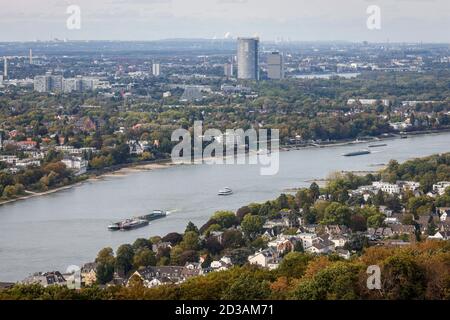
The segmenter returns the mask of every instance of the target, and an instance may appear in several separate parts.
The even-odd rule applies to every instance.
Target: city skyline
[[[240,36],[259,36],[262,41],[276,40],[309,41],[329,41],[333,40],[382,42],[386,41],[399,42],[450,42],[450,35],[445,31],[450,29],[449,10],[450,4],[443,0],[409,0],[395,1],[381,0],[375,3],[365,0],[347,0],[345,5],[328,0],[321,0],[311,3],[304,1],[282,0],[276,3],[265,1],[243,0],[220,0],[216,1],[196,0],[190,1],[189,5],[179,0],[101,0],[93,2],[79,0],[75,3],[67,1],[41,0],[31,2],[24,0],[18,0],[13,3],[4,3],[0,15],[4,27],[0,31],[0,41],[26,41],[59,39],[82,40],[151,40],[181,38],[200,38],[213,39],[236,38]],[[381,30],[368,30],[366,23],[369,16],[366,9],[374,4],[381,8]],[[69,30],[66,25],[68,17],[67,8],[71,5],[78,5],[81,11],[81,24],[80,29]]]

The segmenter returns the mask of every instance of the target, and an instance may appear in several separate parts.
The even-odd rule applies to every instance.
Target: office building
[[[54,75],[50,76],[50,91],[53,92],[62,92],[63,88],[63,77],[59,75]]]
[[[85,78],[83,77],[81,81],[81,91],[85,92],[86,91],[91,91],[95,89],[95,79],[93,78]]]
[[[49,77],[45,75],[46,76],[36,76],[34,79],[34,90],[41,93],[50,91],[50,79]]]
[[[32,65],[33,63],[33,54],[32,49],[30,49],[29,56],[29,64]]]
[[[238,41],[237,59],[238,67],[238,78],[240,79],[259,80],[259,38],[239,38]]]
[[[234,74],[233,65],[232,63],[228,63],[224,65],[224,74],[226,78],[232,78]]]
[[[160,64],[158,63],[153,63],[152,68],[152,72],[153,76],[157,77],[160,76]]]
[[[4,79],[7,79],[8,77],[8,62],[7,57],[4,57],[4,74],[3,72]]]
[[[63,77],[59,75],[55,75],[47,74],[46,75],[40,76],[36,76],[34,79],[34,90],[38,92],[62,92],[63,90]]]
[[[63,84],[63,91],[66,93],[77,92],[81,92],[82,90],[82,80],[79,76],[78,78],[70,78],[64,79]]]
[[[282,54],[278,52],[273,52],[268,55],[267,62],[267,66],[268,78],[277,80],[285,78],[284,77],[284,58]]]

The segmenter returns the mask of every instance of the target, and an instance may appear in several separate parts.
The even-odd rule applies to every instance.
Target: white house
[[[443,195],[448,187],[449,189],[450,187],[450,182],[446,181],[441,181],[443,182],[438,182],[437,184],[433,185],[433,191],[439,194],[439,195]]]
[[[433,236],[429,236],[428,239],[435,240],[449,240],[450,238],[450,231],[439,231]]]
[[[323,240],[324,239],[319,238],[318,241],[315,241],[312,246],[305,250],[308,252],[315,254],[327,254],[333,251],[334,251],[335,247],[333,242],[327,239]]]
[[[256,253],[248,257],[248,260],[250,264],[258,265],[264,268],[275,269],[277,268],[279,260],[277,255],[276,254],[273,250],[267,249],[268,250],[263,250]]]
[[[40,160],[32,159],[21,159],[23,160],[18,160],[15,165],[18,168],[25,168],[35,166],[35,167],[39,167],[41,166],[41,162]]]
[[[61,162],[65,164],[68,169],[73,170],[75,171],[75,175],[81,175],[87,172],[88,162],[80,157],[66,157],[68,158],[64,158]]]
[[[213,271],[225,271],[229,269],[233,266],[233,264],[230,257],[226,256],[225,256],[220,259],[221,260],[215,261],[213,261],[210,266],[211,269],[213,269]]]
[[[392,184],[383,182],[380,182],[376,181],[378,182],[373,182],[373,186],[377,189],[390,194],[399,194],[401,190],[400,186],[396,184]]]
[[[140,155],[144,153],[148,148],[148,143],[134,140],[129,140],[127,143],[129,147],[130,153],[130,155]]]
[[[397,185],[401,187],[404,191],[410,190],[411,191],[415,191],[419,189],[421,185],[419,182],[409,181],[397,181]]]
[[[389,224],[399,224],[400,222],[397,217],[389,217],[385,219],[384,222],[384,223]]]
[[[298,237],[302,242],[303,248],[306,250],[313,245],[314,242],[318,240],[318,238],[317,234],[313,233],[301,233],[297,235],[297,239]]]
[[[390,100],[386,99],[380,99],[382,100],[374,99],[348,99],[347,104],[348,105],[353,105],[359,103],[363,106],[373,106],[377,104],[379,101],[382,105],[386,106],[389,106],[390,104]]]
[[[339,257],[343,258],[347,260],[351,258],[351,254],[348,250],[342,249],[336,249],[336,253],[340,256]]]
[[[331,236],[329,240],[333,243],[335,247],[341,247],[345,246],[345,245],[348,241],[347,237],[343,236]]]

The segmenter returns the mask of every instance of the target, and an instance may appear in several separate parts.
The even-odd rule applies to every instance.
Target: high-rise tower
[[[8,77],[8,62],[7,57],[4,57],[4,72],[3,74],[5,79],[9,78]]]
[[[238,41],[237,59],[238,67],[238,79],[242,79],[259,80],[259,38],[239,38]]]
[[[283,55],[279,52],[272,52],[268,55],[267,62],[267,66],[268,78],[270,79],[274,79],[278,80],[284,78],[284,59]]]

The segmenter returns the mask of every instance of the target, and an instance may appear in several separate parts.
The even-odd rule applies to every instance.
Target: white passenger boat
[[[233,193],[232,189],[231,189],[227,187],[225,188],[224,189],[219,191],[218,195],[221,196],[227,196],[233,194]]]

